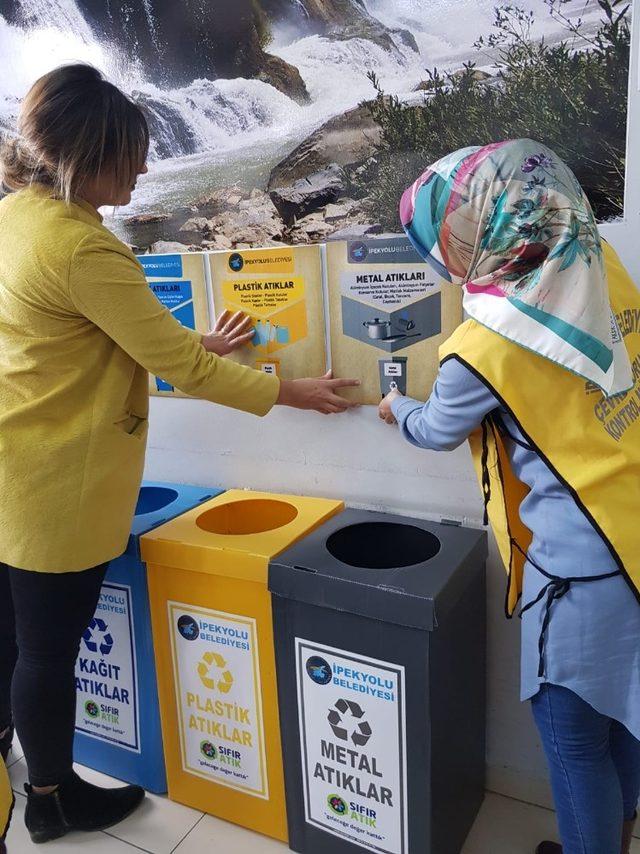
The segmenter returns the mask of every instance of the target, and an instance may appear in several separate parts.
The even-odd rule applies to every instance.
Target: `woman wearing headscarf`
[[[440,349],[441,366],[427,404],[392,393],[380,405],[380,418],[399,425],[404,438],[418,447],[448,451],[469,440],[485,501],[485,515],[491,522],[508,574],[506,613],[513,616],[522,596],[521,700],[531,702],[549,766],[562,843],[542,842],[537,854],[628,854],[640,789],[640,493],[640,295],[612,249],[601,240],[590,205],[573,173],[552,151],[528,139],[460,150],[433,164],[405,193],[400,206],[403,225],[416,250],[442,277],[462,287],[466,320]]]
[[[253,337],[250,319],[242,313],[223,315],[212,331],[204,335],[185,327],[155,299],[136,255],[102,224],[101,207],[129,205],[138,177],[146,173],[150,131],[141,108],[91,66],[73,63],[50,71],[34,83],[21,104],[16,135],[0,144],[0,187],[9,193],[0,202],[0,753],[5,760],[11,748],[15,723],[29,772],[25,820],[32,842],[44,843],[76,830],[86,832],[106,829],[127,817],[145,797],[140,786],[99,787],[81,778],[72,768],[76,696],[74,668],[83,632],[95,611],[107,565],[125,549],[143,472],[148,426],[148,371],[191,396],[262,417],[277,404],[337,414],[352,405],[335,392],[358,382],[331,378],[282,380],[223,358]]]

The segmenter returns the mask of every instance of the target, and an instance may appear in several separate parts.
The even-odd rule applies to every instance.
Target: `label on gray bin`
[[[256,619],[207,609],[184,603],[168,602],[168,609],[183,770],[191,774],[263,799],[269,798],[262,710]]]
[[[139,735],[139,719],[134,630],[132,611],[131,590],[129,586],[107,582],[102,586],[95,614],[83,634],[76,666],[76,729],[85,734],[117,745],[130,751],[140,752]]]
[[[306,822],[363,848],[387,854],[408,854],[405,688],[404,667],[296,638],[296,666]]]

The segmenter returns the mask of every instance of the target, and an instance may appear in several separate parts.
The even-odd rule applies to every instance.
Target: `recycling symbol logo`
[[[108,625],[100,618],[94,617],[83,634],[83,639],[86,646],[89,651],[95,653],[99,651],[101,655],[105,656],[110,654],[114,645],[114,641],[112,636],[108,631]]]
[[[372,734],[371,726],[364,718],[364,711],[357,703],[340,698],[329,711],[328,721],[336,738],[345,741],[351,740],[356,747],[364,747],[368,742]]]
[[[234,681],[232,673],[227,668],[227,664],[223,656],[215,652],[206,652],[199,663],[197,669],[198,675],[203,685],[210,690],[218,689],[221,693],[226,694],[230,691],[233,685]]]

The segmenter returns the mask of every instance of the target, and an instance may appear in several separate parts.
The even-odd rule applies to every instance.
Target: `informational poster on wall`
[[[386,854],[408,854],[408,840],[405,676],[403,667],[296,638],[296,665],[300,738],[304,791],[305,819],[309,824],[366,849]]]
[[[268,788],[256,626],[255,619],[205,609],[182,603],[168,602],[168,609],[183,771],[263,799],[268,799]]]
[[[140,752],[139,726],[139,699],[136,669],[134,624],[133,620],[131,590],[129,586],[105,582],[102,587],[96,612],[83,635],[76,665],[76,729],[85,734],[136,752]]]
[[[419,256],[405,236],[327,243],[327,256],[331,341],[331,362],[335,376],[355,376],[361,380],[361,388],[344,393],[361,403],[377,404],[393,387],[413,397],[426,399],[437,373],[439,346],[462,321],[462,297],[460,289],[441,280]]]
[[[167,255],[159,254],[142,255],[137,258],[143,266],[150,288],[162,304],[167,308],[182,325],[203,333],[208,332],[211,326],[208,308],[206,280],[206,256],[201,253]],[[185,396],[162,378],[151,376],[150,381],[150,393],[159,396]]]
[[[230,357],[246,365],[289,379],[301,376],[319,376],[325,373],[326,356],[321,254],[319,246],[298,246],[273,249],[214,253],[210,255],[214,305],[218,316],[223,310],[243,311],[252,317],[255,325],[255,336],[250,344]]]

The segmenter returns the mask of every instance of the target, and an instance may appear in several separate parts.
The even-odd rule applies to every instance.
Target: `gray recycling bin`
[[[325,523],[270,562],[269,583],[273,603],[279,698],[291,850],[308,854],[349,854],[364,850],[390,854],[459,854],[484,797],[485,751],[485,565],[488,541],[483,531],[374,512],[348,510]]]

